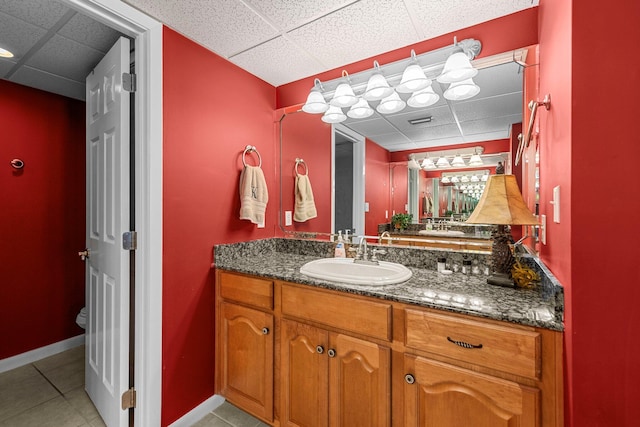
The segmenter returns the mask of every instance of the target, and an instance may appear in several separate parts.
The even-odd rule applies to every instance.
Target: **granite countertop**
[[[307,262],[331,255],[332,243],[318,241],[319,249],[308,241],[276,238],[234,244],[215,246],[216,268],[302,284],[349,293],[368,296],[479,317],[487,318],[559,331],[563,331],[563,295],[562,288],[553,277],[543,277],[542,284],[533,289],[513,289],[494,286],[486,284],[486,276],[480,275],[467,276],[460,273],[445,275],[435,272],[435,262],[431,258],[442,256],[443,251],[431,251],[419,249],[408,249],[416,256],[426,256],[426,259],[418,260],[409,256],[406,248],[386,248],[393,259],[395,250],[402,251],[396,256],[408,262],[403,262],[413,273],[412,278],[401,284],[378,286],[352,285],[315,279],[299,273],[299,268]],[[483,261],[482,255],[471,255],[478,258],[473,262]],[[447,252],[453,260],[458,254]],[[550,275],[543,265],[543,275]]]

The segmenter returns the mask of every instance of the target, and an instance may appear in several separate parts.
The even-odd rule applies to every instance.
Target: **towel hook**
[[[23,161],[20,159],[15,158],[10,161],[10,163],[13,168],[18,170],[23,168],[24,166],[24,161]]]
[[[294,170],[296,176],[300,176],[299,171],[298,173],[298,168],[300,165],[304,166],[304,171],[305,171],[304,175],[308,175],[308,167],[305,161],[301,158],[296,158]]]
[[[247,153],[251,152],[255,152],[258,158],[259,162],[258,167],[261,167],[262,162],[260,154],[256,148],[255,146],[247,145],[244,150],[242,156],[242,162],[245,167],[247,166],[246,160],[245,157]]]
[[[518,136],[519,142],[518,148],[516,154],[515,160],[515,164],[517,167],[521,159],[524,154],[524,149],[529,147],[532,136],[534,123],[535,121],[537,110],[539,106],[544,106],[546,110],[549,110],[551,101],[550,94],[547,94],[542,101],[538,101],[532,100],[529,102],[528,107],[531,111],[531,114],[527,131],[524,135],[522,133]]]

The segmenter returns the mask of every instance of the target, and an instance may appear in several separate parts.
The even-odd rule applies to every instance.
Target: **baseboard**
[[[36,349],[14,356],[0,360],[0,373],[8,371],[31,363],[36,361],[76,347],[85,344],[85,335],[83,334],[46,346]]]
[[[168,426],[171,427],[189,427],[194,425],[208,414],[217,408],[225,402],[225,399],[221,396],[215,395],[206,400],[176,421]]]

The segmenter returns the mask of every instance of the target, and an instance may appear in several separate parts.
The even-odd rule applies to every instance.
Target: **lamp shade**
[[[476,207],[466,222],[474,224],[517,225],[538,225],[538,220],[529,210],[524,201],[517,184],[515,175],[491,175],[488,179],[483,193]]]
[[[379,113],[384,114],[389,114],[401,111],[407,104],[400,98],[398,94],[394,91],[391,95],[381,100],[376,109]]]
[[[324,113],[329,107],[324,98],[322,94],[319,90],[314,88],[310,92],[306,101],[302,108],[304,112],[313,114]]]
[[[476,95],[480,92],[480,88],[475,84],[471,78],[465,80],[457,82],[452,83],[443,95],[447,99],[455,101],[468,99]]]
[[[336,89],[333,97],[330,102],[331,106],[342,107],[350,107],[358,102],[358,97],[356,97],[352,88],[348,83],[340,83]]]
[[[441,83],[452,83],[468,79],[473,77],[479,72],[471,64],[469,58],[465,52],[458,52],[449,56],[446,62],[441,74],[437,77],[437,81]]]
[[[434,92],[432,86],[429,86],[424,89],[413,93],[411,97],[407,100],[407,104],[411,107],[416,108],[427,107],[436,103],[439,99],[439,95]]]
[[[437,168],[435,164],[431,158],[427,157],[422,161],[421,166],[424,169],[435,169]]]
[[[371,108],[366,100],[362,98],[360,98],[357,103],[352,106],[347,113],[348,117],[357,119],[364,118],[371,116],[374,112],[373,108]]]
[[[343,112],[341,108],[331,105],[322,117],[321,120],[326,123],[339,123],[346,120],[347,116]]]
[[[380,100],[392,94],[394,90],[392,87],[390,87],[385,77],[380,73],[374,73],[369,79],[364,93],[362,96],[365,100],[370,101]]]
[[[404,71],[400,84],[396,87],[396,91],[400,93],[411,93],[425,88],[431,85],[431,80],[427,78],[422,68],[417,64],[409,64]]]

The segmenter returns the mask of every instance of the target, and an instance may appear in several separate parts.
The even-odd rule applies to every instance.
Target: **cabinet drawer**
[[[446,356],[458,360],[522,376],[537,379],[540,375],[540,334],[536,332],[460,318],[423,311],[410,309],[405,309],[406,346],[416,349]]]
[[[389,341],[391,340],[392,305],[388,303],[369,301],[346,295],[340,295],[324,291],[282,284],[282,313],[329,326]]]
[[[225,299],[245,303],[257,307],[269,309],[273,309],[273,281],[266,279],[255,278],[222,271],[219,275],[220,283],[220,296]]]

